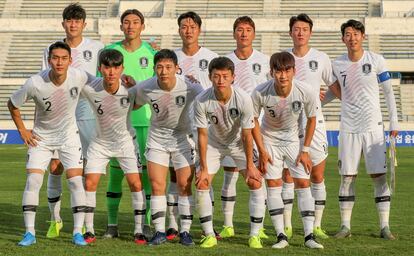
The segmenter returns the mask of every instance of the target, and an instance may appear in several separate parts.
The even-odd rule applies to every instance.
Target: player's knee
[[[323,173],[319,172],[313,172],[312,170],[311,175],[311,182],[314,183],[319,183],[323,182],[324,178],[324,177]]]
[[[310,187],[310,180],[308,179],[294,179],[294,183],[295,189],[299,189],[306,188]]]
[[[189,182],[179,182],[178,184],[177,182],[177,187],[179,191],[179,194],[182,195],[190,195],[191,193],[191,184],[193,183]],[[207,183],[207,188],[206,188],[208,191],[209,187]]]
[[[268,179],[267,181],[266,179],[267,186],[270,187],[279,187],[283,185],[283,183],[282,179]]]
[[[86,175],[85,184],[85,190],[88,191],[96,191],[97,189],[97,182],[91,178],[87,176]]]
[[[380,198],[385,197],[390,195],[390,191],[388,186],[387,179],[386,174],[378,176],[374,178],[373,177],[374,186],[374,190],[375,198]]]
[[[27,176],[26,185],[25,190],[28,191],[39,192],[43,182],[43,174],[37,173],[28,173]]]
[[[345,175],[341,176],[341,182],[339,192],[339,196],[351,196],[355,194],[355,192],[354,188],[355,184],[356,176],[352,176]]]
[[[208,183],[204,182],[200,182],[196,184],[196,189],[199,190],[209,190],[210,187]]]
[[[52,159],[50,163],[50,173],[54,175],[62,175],[62,174],[64,170],[64,168],[61,162],[57,159]]]
[[[290,176],[290,172],[289,169],[285,168],[284,167],[282,174],[282,178],[284,182],[289,183],[293,183],[293,179],[291,175]]]
[[[247,184],[250,190],[256,190],[261,188],[262,184],[262,183],[258,181],[253,179],[249,179],[248,181],[247,179]]]

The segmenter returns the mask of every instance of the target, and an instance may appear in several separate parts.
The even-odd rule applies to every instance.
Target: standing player
[[[83,163],[82,150],[75,117],[75,110],[78,102],[79,94],[83,87],[88,81],[87,73],[69,67],[71,63],[71,48],[63,42],[56,42],[49,47],[49,64],[51,68],[40,72],[28,79],[24,86],[13,94],[8,102],[9,110],[24,143],[29,146],[26,168],[27,176],[26,185],[23,195],[22,203],[26,232],[23,239],[19,242],[19,246],[28,246],[36,243],[35,232],[35,220],[36,210],[39,203],[39,192],[42,185],[44,172],[52,158],[53,152],[57,151],[65,169],[71,196],[71,204],[74,218],[73,241],[76,245],[86,245],[81,232],[85,216],[85,192],[82,181]],[[36,116],[32,132],[26,129],[20,115],[20,107],[30,99],[34,99]]]
[[[312,195],[315,200],[315,220],[313,233],[318,238],[325,239],[329,237],[321,228],[321,222],[326,200],[326,192],[324,180],[324,173],[328,151],[328,147],[324,117],[322,111],[319,96],[320,88],[322,82],[329,86],[334,82],[331,63],[328,55],[309,46],[309,40],[312,34],[313,22],[307,14],[300,14],[290,18],[289,27],[289,33],[293,42],[293,48],[287,50],[295,57],[295,79],[301,81],[305,82],[311,86],[310,90],[314,91],[316,96],[317,108],[316,119],[317,119],[315,131],[310,147],[310,154],[312,162],[311,181],[311,187]],[[284,169],[282,196],[284,203],[284,218],[285,232],[289,240],[292,236],[292,228],[291,219],[294,194],[294,184],[288,169]],[[306,124],[306,117],[302,123]]]
[[[253,104],[255,111],[255,121],[257,126],[252,130],[259,152],[259,168],[265,172],[265,177],[268,189],[267,194],[268,209],[277,234],[277,242],[272,248],[283,248],[288,245],[286,234],[284,234],[283,213],[284,204],[281,196],[282,188],[282,179],[283,164],[286,163],[291,172],[295,185],[295,189],[298,196],[298,207],[300,211],[304,228],[305,247],[322,249],[324,247],[315,241],[313,233],[314,213],[315,207],[310,188],[309,176],[312,166],[309,151],[316,124],[316,94],[310,90],[309,86],[298,80],[293,80],[295,73],[295,59],[289,52],[282,52],[273,54],[270,60],[271,74],[274,79],[258,86],[252,94]],[[302,110],[307,118],[304,142],[301,147],[299,140],[299,125],[300,117]],[[264,113],[261,130],[258,126],[258,121],[262,108]]]
[[[141,33],[145,27],[143,14],[135,9],[128,9],[122,14],[120,19],[121,23],[120,28],[124,33],[125,39],[105,47],[107,49],[115,49],[122,53],[124,60],[124,74],[132,76],[137,81],[142,81],[151,77],[154,75],[154,63],[153,61],[155,53],[154,49],[148,43],[141,40]],[[124,175],[117,161],[111,159],[109,171],[110,173],[107,194],[108,226],[104,236],[107,238],[119,237],[118,224],[118,211],[120,202],[122,195],[122,182]],[[151,111],[149,105],[145,105],[141,108],[131,112],[131,123],[136,132],[139,147],[142,166],[142,184],[144,188],[146,196],[146,207],[150,210],[150,198],[151,190],[150,183],[148,179],[146,160],[144,153],[146,145],[147,134],[150,122]],[[148,209],[146,213],[144,232],[147,237],[151,235],[150,229],[151,213]]]
[[[75,3],[67,6],[62,13],[63,20],[62,25],[65,31],[66,37],[62,40],[71,47],[71,54],[72,62],[70,66],[76,68],[83,70],[94,76],[97,74],[97,67],[98,53],[104,46],[101,42],[92,40],[88,38],[83,37],[82,33],[86,25],[86,12],[80,5]],[[61,202],[60,198],[62,193],[61,176],[63,171],[63,167],[57,157],[56,151],[50,165],[50,172],[48,176],[47,192],[48,196],[48,202],[51,215],[51,219],[49,228],[46,237],[51,238],[58,237],[63,225],[60,215]],[[86,99],[80,96],[78,104],[76,108],[76,119],[82,146],[82,153],[85,159],[86,153],[90,142],[95,135],[96,126],[93,113]],[[46,48],[43,57],[42,70],[49,68],[48,57],[48,48]]]
[[[249,204],[251,225],[249,244],[250,248],[262,248],[259,232],[263,218],[265,199],[264,193],[261,187],[262,176],[253,164],[253,141],[251,130],[254,126],[253,109],[251,99],[248,94],[238,87],[232,87],[234,80],[234,64],[228,57],[219,57],[212,60],[209,66],[209,75],[213,85],[199,96],[194,104],[195,118],[195,125],[198,131],[198,151],[200,159],[200,168],[197,174],[197,203],[200,214],[200,220],[205,236],[201,242],[201,247],[208,248],[217,245],[217,240],[213,229],[211,201],[209,195],[209,189],[214,177],[217,172],[224,157],[229,155],[236,163],[238,168],[242,173],[250,190],[250,197]]]
[[[190,113],[192,103],[194,99],[203,89],[201,85],[190,82],[177,75],[178,67],[176,54],[172,50],[164,49],[156,54],[154,58],[156,77],[147,80],[135,86],[136,90],[136,100],[137,108],[145,104],[150,104],[152,113],[151,126],[147,143],[146,156],[148,160],[148,169],[152,187],[151,206],[152,219],[156,232],[150,241],[149,245],[158,245],[166,242],[165,219],[167,204],[165,193],[166,189],[166,180],[171,160],[175,170],[179,194],[178,201],[178,211],[180,215],[180,243],[187,246],[194,245],[193,241],[189,233],[192,222],[194,205],[191,188],[194,172],[194,142],[192,141]]]
[[[111,49],[106,49],[101,52],[99,56],[99,70],[104,79],[98,78],[85,87],[82,92],[93,107],[97,121],[98,127],[97,137],[92,141],[88,150],[89,157],[85,169],[85,181],[87,213],[85,218],[86,230],[84,237],[86,242],[90,243],[96,240],[93,223],[94,210],[96,206],[96,192],[99,180],[102,174],[106,174],[106,166],[112,156],[117,158],[125,175],[131,191],[132,202],[135,218],[135,223],[134,236],[136,244],[146,244],[146,239],[143,233],[143,226],[145,214],[145,194],[142,188],[139,172],[141,168],[139,161],[139,153],[135,139],[134,141],[135,132],[130,124],[129,115],[132,108],[134,100],[125,87],[121,86],[121,82],[120,78],[123,71],[123,56],[119,51]]]
[[[198,14],[192,11],[181,14],[178,18],[179,34],[182,40],[182,48],[176,49],[175,52],[178,58],[179,74],[192,76],[195,79],[199,81],[202,86],[206,89],[212,86],[208,76],[208,65],[213,58],[218,57],[218,55],[205,47],[200,46],[198,41],[201,29],[202,20]],[[167,231],[167,239],[171,240],[178,235],[178,227],[177,223],[178,213],[178,194],[175,173],[172,169],[170,172],[170,181],[167,198],[169,218],[169,227]],[[210,190],[210,194],[213,206],[214,206],[214,198],[213,189],[211,186]]]
[[[233,35],[237,45],[235,50],[226,56],[231,59],[235,65],[235,85],[242,89],[250,95],[255,88],[260,84],[265,82],[268,80],[269,64],[269,57],[258,51],[253,48],[253,41],[255,38],[255,23],[249,16],[243,16],[236,19],[233,25]],[[222,209],[224,216],[224,225],[220,236],[224,238],[234,236],[233,218],[234,208],[236,197],[236,186],[239,174],[237,170],[234,162],[229,156],[223,159],[224,175],[224,180],[222,190]],[[261,228],[260,235],[261,238],[268,238],[268,237]]]
[[[396,239],[389,230],[390,192],[386,177],[387,168],[386,163],[386,147],[384,135],[384,127],[381,113],[379,93],[379,85],[383,89],[390,117],[390,135],[396,137],[398,133],[398,119],[396,105],[390,77],[384,58],[380,55],[364,50],[362,46],[365,36],[365,27],[361,22],[354,20],[349,20],[341,26],[342,39],[349,52],[337,58],[333,63],[334,74],[339,83],[329,88],[335,88],[336,96],[341,99],[341,117],[339,143],[338,165],[341,176],[341,183],[339,191],[339,200],[341,216],[341,229],[334,237],[339,238],[345,238],[351,236],[351,216],[355,198],[355,184],[361,153],[364,154],[366,168],[374,183],[375,200],[380,219],[380,236],[385,239],[390,240]]]

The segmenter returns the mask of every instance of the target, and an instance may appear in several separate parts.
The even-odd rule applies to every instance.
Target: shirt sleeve
[[[317,110],[317,103],[316,99],[317,99],[316,93],[310,90],[306,90],[305,93],[305,102],[304,107],[305,113],[307,118],[314,117],[316,116]]]
[[[204,106],[203,102],[202,104],[199,97],[197,97],[194,102],[194,106],[193,104],[194,110],[194,126],[198,128],[208,128],[208,121]]]
[[[143,90],[143,85],[142,83],[138,83],[137,85],[132,88],[134,88],[135,96],[135,102],[136,104],[141,106],[146,104],[147,103],[146,100]]]
[[[241,128],[244,129],[252,129],[255,127],[254,116],[254,109],[253,104],[251,98],[247,95],[245,98],[244,96],[243,112],[241,116]]]
[[[33,91],[32,89],[33,83],[31,78],[26,81],[26,82],[20,89],[14,92],[10,98],[11,101],[14,107],[19,108],[26,102],[31,99],[33,99]]]
[[[329,86],[331,85],[337,80],[333,73],[332,64],[328,56],[326,54],[325,58],[324,62],[325,62],[324,68],[322,71],[322,79],[327,86]]]
[[[262,107],[260,94],[257,90],[253,90],[251,97],[252,100],[252,104],[253,114],[255,118],[259,118]]]

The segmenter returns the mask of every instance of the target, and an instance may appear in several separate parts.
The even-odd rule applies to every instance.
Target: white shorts
[[[268,163],[267,168],[267,172],[264,176],[265,179],[282,179],[282,172],[285,164],[289,170],[292,177],[294,178],[309,179],[310,175],[306,173],[306,172],[302,164],[299,164],[299,166],[296,166],[296,160],[299,153],[299,148],[300,150],[299,144],[292,144],[288,146],[276,146],[264,143],[265,147],[273,162],[273,164]]]
[[[317,120],[317,124],[315,130],[310,146],[310,151],[309,153],[312,161],[312,165],[315,166],[319,164],[328,157],[328,145],[325,125],[323,120]],[[301,144],[302,146],[304,141],[304,137],[302,134],[300,137]]]
[[[79,131],[80,139],[82,147],[82,152],[85,159],[87,159],[87,150],[89,146],[89,145],[93,140],[95,138],[97,129],[96,126],[96,121],[92,119],[93,120],[77,120],[77,124]]]
[[[82,148],[80,142],[79,136],[74,136],[75,139],[72,138],[70,142],[64,143],[60,146],[48,146],[40,143],[35,147],[29,147],[27,158],[26,169],[36,169],[47,170],[50,162],[53,157],[54,153],[56,153],[58,158],[61,162],[65,170],[70,169],[79,168],[83,169],[83,163]]]
[[[339,132],[339,144],[338,161],[339,173],[342,175],[357,175],[362,151],[364,156],[366,169],[368,174],[375,174],[386,173],[387,169],[386,156],[386,144],[383,129],[378,131],[359,133],[355,133]]]
[[[207,149],[207,154],[206,159],[208,171],[209,174],[216,174],[220,168],[221,164],[225,158],[231,159],[235,163],[235,167],[237,167],[239,171],[246,169],[246,160],[245,153],[243,147],[222,148],[218,148],[208,144]]]
[[[233,158],[229,156],[225,156],[221,162],[221,166],[226,167],[231,167],[236,168],[237,166],[237,165],[233,159]],[[259,157],[258,154],[258,152],[254,143],[253,152],[253,162],[257,165]]]
[[[145,155],[147,160],[163,166],[169,167],[172,166],[176,170],[193,165],[194,165],[195,161],[195,153],[194,142],[190,137],[188,140],[184,140],[183,142],[179,144],[177,148],[172,150],[165,148],[164,149],[158,148],[152,148],[147,145],[146,151]]]
[[[142,167],[140,162],[139,151],[138,146],[135,140],[131,138],[130,140],[125,140],[116,145],[117,148],[108,146],[98,140],[92,141],[88,149],[88,155],[89,157],[86,162],[85,173],[86,174],[96,173],[101,174],[106,174],[106,167],[110,159],[114,157],[118,160],[120,168],[123,170],[124,174],[137,173],[141,173]]]

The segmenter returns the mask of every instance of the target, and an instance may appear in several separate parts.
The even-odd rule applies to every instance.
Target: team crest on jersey
[[[175,99],[175,101],[176,105],[181,107],[185,105],[185,97],[183,96],[177,96]]]
[[[73,99],[74,98],[78,96],[78,87],[74,87],[70,89],[70,95]]]
[[[313,60],[311,61],[309,61],[309,67],[311,70],[311,71],[315,72],[318,68],[318,62]]]
[[[230,116],[231,118],[235,118],[239,116],[239,110],[236,108],[232,108],[229,110]]]
[[[255,63],[252,65],[252,69],[255,74],[259,74],[261,71],[261,65],[259,63]]]
[[[302,105],[300,101],[294,101],[292,104],[292,108],[293,112],[297,112],[301,110],[301,105]]]
[[[83,56],[84,60],[88,61],[89,62],[92,58],[92,52],[90,50],[86,50],[84,51],[83,52]]]
[[[144,57],[142,57],[139,59],[139,63],[141,67],[146,68],[148,67],[148,58]]]
[[[371,64],[365,63],[367,64],[362,65],[362,71],[364,74],[368,74],[370,73],[372,68]]]
[[[122,97],[120,100],[120,102],[121,106],[125,108],[129,106],[129,103],[130,101],[128,97]]]
[[[199,68],[203,71],[205,71],[208,67],[208,61],[205,59],[201,59],[199,62]]]

